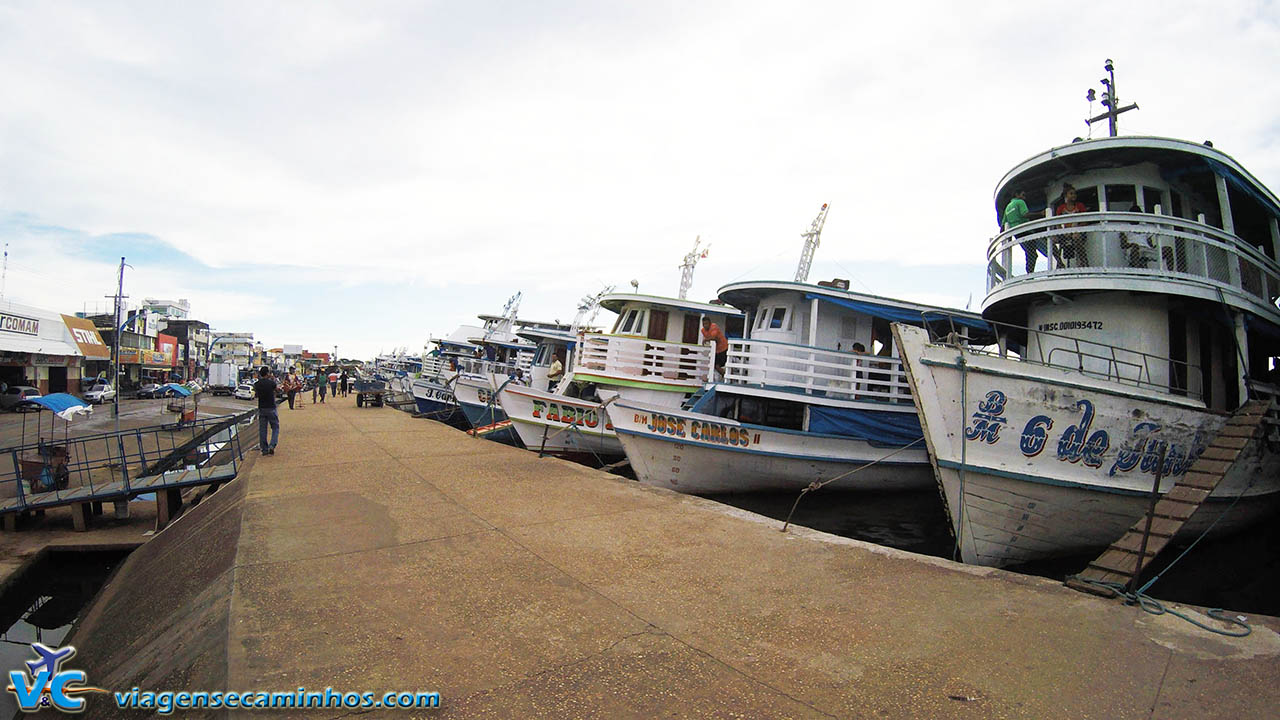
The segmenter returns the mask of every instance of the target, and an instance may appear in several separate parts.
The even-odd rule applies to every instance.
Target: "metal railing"
[[[575,372],[587,372],[623,378],[658,380],[668,383],[683,384],[695,387],[707,380],[711,371],[712,357],[711,347],[707,345],[696,345],[624,336],[591,333],[584,336],[580,355],[574,368]]]
[[[238,415],[203,418],[179,427],[169,424],[82,436],[52,437],[0,450],[0,515],[59,505],[126,498],[164,488],[220,482],[235,476],[243,454],[240,423],[252,422],[256,410]]]
[[[1200,367],[1191,363],[1132,349],[1008,323],[987,321],[1003,337],[1027,337],[1027,343],[1021,353],[1002,351],[997,347],[972,345],[966,342],[954,322],[954,316],[944,312],[927,312],[925,325],[929,329],[931,341],[954,345],[964,343],[968,352],[996,357],[1012,357],[1024,362],[1042,366],[1074,370],[1095,378],[1120,382],[1137,387],[1174,393],[1193,398],[1202,398],[1202,392],[1190,390],[1190,379],[1194,376],[1200,380],[1199,387],[1203,388],[1203,373]],[[945,325],[932,320],[953,321]],[[946,335],[940,334],[949,329]]]
[[[726,383],[775,387],[828,397],[901,403],[912,403],[912,398],[903,363],[899,358],[831,350],[771,341],[730,339],[726,370]]]
[[[988,246],[987,292],[1024,278],[1071,274],[1114,272],[1163,279],[1196,280],[1274,308],[1280,293],[1280,267],[1265,254],[1225,232],[1202,223],[1171,216],[1124,212],[1093,212],[1067,215],[1033,221],[998,234]]]

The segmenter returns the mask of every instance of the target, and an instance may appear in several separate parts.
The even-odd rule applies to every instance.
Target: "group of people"
[[[270,368],[265,366],[258,371],[258,379],[253,386],[258,405],[260,450],[263,455],[274,455],[278,442],[280,429],[277,402],[277,390],[283,391],[291,410],[302,406],[300,402],[295,403],[297,395],[305,389],[306,384],[296,372],[291,372],[278,384]],[[312,388],[312,403],[324,403],[327,391],[335,397],[349,395],[351,379],[347,372],[334,370],[326,374],[318,370]],[[270,429],[270,440],[268,443],[268,429]]]
[[[1026,202],[1026,190],[1016,190],[1004,210],[1003,219],[1006,229],[1011,229],[1034,219],[1045,217],[1045,210],[1030,212]],[[1089,261],[1082,233],[1071,233],[1064,236],[1056,245],[1057,257],[1060,265],[1066,265],[1068,260],[1079,266],[1089,265]],[[1087,206],[1078,199],[1076,189],[1070,183],[1064,183],[1061,196],[1054,211],[1054,217],[1079,213],[1088,212]],[[1044,238],[1023,243],[1027,273],[1034,272],[1038,256],[1042,254],[1048,258],[1048,247]]]

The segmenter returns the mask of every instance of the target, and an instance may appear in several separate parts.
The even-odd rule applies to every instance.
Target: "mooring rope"
[[[899,448],[877,459],[822,482],[814,481],[801,491],[787,516],[781,531],[786,533],[792,517],[801,499],[808,493],[822,488],[831,483],[852,475],[865,469],[871,467],[908,449],[923,441],[925,437],[921,436],[910,443]]]

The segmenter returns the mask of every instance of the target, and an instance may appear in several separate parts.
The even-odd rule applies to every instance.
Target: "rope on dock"
[[[1251,633],[1252,627],[1245,621],[1238,618],[1227,617],[1223,608],[1214,608],[1207,610],[1205,614],[1213,619],[1242,629],[1238,631],[1226,630],[1210,626],[1178,610],[1167,608],[1159,601],[1147,595],[1140,590],[1129,592],[1124,584],[1120,583],[1082,578],[1076,577],[1080,582],[1104,589],[1124,599],[1126,605],[1136,605],[1149,614],[1157,615],[1170,614],[1178,617],[1196,626],[1214,633],[1231,637],[1245,637]]]
[[[906,450],[925,440],[923,436],[877,459],[822,482],[814,481],[800,492],[787,517],[781,532],[786,532],[789,526],[792,517],[801,499],[808,493],[822,488],[831,483],[852,475],[860,471],[873,466]]]

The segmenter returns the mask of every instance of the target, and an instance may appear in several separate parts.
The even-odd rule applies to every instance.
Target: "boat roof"
[[[600,305],[611,312],[619,313],[622,307],[628,303],[641,303],[701,313],[720,314],[731,316],[738,316],[742,313],[735,308],[720,304],[699,302],[683,299],[632,293],[611,293],[601,298]]]
[[[1155,163],[1164,175],[1176,177],[1201,171],[1217,173],[1270,208],[1273,213],[1280,215],[1280,199],[1232,157],[1208,144],[1154,136],[1118,136],[1078,141],[1039,153],[1018,164],[999,181],[994,194],[997,214],[1002,212],[1014,189],[1045,186],[1063,177],[1103,168],[1129,166],[1144,162]]]
[[[566,330],[552,330],[541,328],[525,328],[517,332],[517,335],[532,342],[537,343],[547,340],[553,340],[568,343],[576,342],[577,335]]]
[[[727,284],[719,289],[719,295],[722,300],[741,308],[755,307],[765,297],[787,291],[799,293],[805,296],[831,300],[836,303],[872,315],[896,319],[903,313],[943,317],[948,316],[963,320],[965,325],[976,328],[988,327],[981,314],[976,312],[897,299],[846,290],[839,288],[792,281],[746,281]]]

